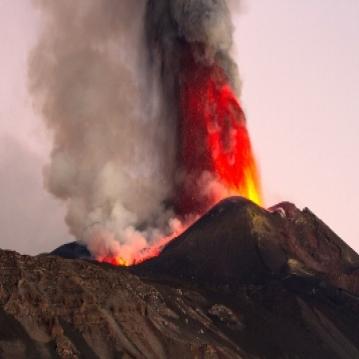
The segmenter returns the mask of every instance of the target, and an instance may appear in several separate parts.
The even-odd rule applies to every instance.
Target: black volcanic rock
[[[35,257],[21,256],[13,252],[0,251],[0,358],[274,358],[330,358],[359,358],[359,288],[358,255],[307,209],[300,211],[292,204],[282,203],[267,211],[242,198],[231,198],[216,206],[182,235],[170,243],[158,257],[135,267],[121,268],[86,260],[72,259],[42,255]],[[71,243],[53,253],[65,257],[83,257],[83,249]]]
[[[266,210],[241,197],[233,197],[218,204],[183,234],[168,244],[159,257],[154,258],[134,268],[134,272],[184,279],[210,285],[225,285],[234,286],[247,283],[262,283],[272,278],[286,278],[290,276],[299,276],[336,286],[359,296],[359,256],[328,227],[307,209],[300,211],[293,204],[283,203]]]
[[[168,244],[159,257],[150,260],[135,268],[135,273],[155,273],[203,283],[235,286],[239,283],[261,283],[273,272],[279,272],[286,264],[286,256],[278,242],[281,226],[281,218],[270,213],[244,198],[234,197],[220,203],[205,215],[183,234]],[[260,236],[265,232],[265,241],[261,241]]]
[[[50,255],[53,255],[68,259],[94,259],[89,251],[85,245],[80,243],[81,242],[71,242],[63,245],[62,245],[51,252]]]

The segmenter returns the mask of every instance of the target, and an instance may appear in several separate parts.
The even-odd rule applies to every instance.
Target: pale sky
[[[358,215],[357,204],[359,200],[359,171],[358,167],[359,141],[358,105],[359,101],[359,0],[247,0],[233,20],[236,28],[234,56],[238,62],[243,83],[242,100],[262,175],[263,189],[268,207],[282,200],[292,201],[300,207],[309,207],[349,244],[359,252],[359,227],[356,223]],[[30,0],[0,0],[0,43],[2,47],[0,54],[0,144],[0,247],[31,254],[49,250],[71,239],[63,221],[64,211],[60,203],[42,189],[42,168],[48,156],[49,142],[40,119],[33,109],[26,88],[27,56],[37,38],[40,22]]]

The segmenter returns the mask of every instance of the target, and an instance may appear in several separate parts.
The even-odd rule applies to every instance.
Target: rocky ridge
[[[292,358],[359,358],[359,256],[308,209],[301,211],[289,203],[282,203],[267,211],[242,198],[231,198],[217,205],[187,231],[169,244],[159,256],[138,266],[127,268],[115,267],[84,259],[65,259],[60,255],[71,252],[69,245],[55,251],[56,255],[22,256],[14,252],[0,250],[0,358]]]

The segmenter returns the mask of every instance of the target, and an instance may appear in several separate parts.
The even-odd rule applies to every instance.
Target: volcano
[[[85,247],[78,243],[64,245],[52,253],[31,257],[0,250],[0,358],[12,358],[248,358],[359,358],[359,256],[326,225],[308,209],[300,210],[290,203],[283,203],[266,210],[241,197],[232,197],[221,202],[209,211],[180,236],[169,243],[158,256],[138,265],[126,268],[93,261]]]

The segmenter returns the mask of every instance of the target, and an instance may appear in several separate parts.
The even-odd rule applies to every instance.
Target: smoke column
[[[41,113],[53,137],[53,145],[50,164],[44,169],[45,187],[67,205],[66,223],[75,238],[84,242],[96,258],[118,264],[132,264],[147,255],[157,253],[156,244],[166,242],[217,201],[232,194],[240,194],[260,203],[260,189],[254,160],[242,110],[236,98],[240,89],[237,68],[229,54],[232,43],[232,24],[225,0],[105,0],[87,0],[50,2],[45,0],[35,0],[44,18],[42,35],[30,58],[29,67],[29,84],[36,106]]]

